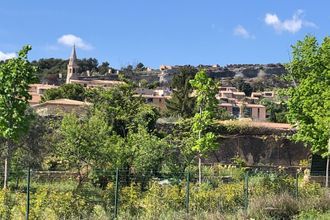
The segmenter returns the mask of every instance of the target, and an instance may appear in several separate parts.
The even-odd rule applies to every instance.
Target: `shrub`
[[[5,220],[10,219],[11,208],[12,210],[13,206],[14,208],[15,202],[11,193],[9,190],[0,190],[0,219],[4,219]]]
[[[299,212],[299,207],[297,201],[290,195],[286,193],[277,195],[270,196],[266,196],[254,198],[250,203],[250,206],[249,213],[251,217],[259,219],[271,218],[276,219],[291,219],[295,214],[296,216]]]

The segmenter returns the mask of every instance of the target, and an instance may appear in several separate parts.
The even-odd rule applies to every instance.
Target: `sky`
[[[8,0],[1,2],[0,11],[0,60],[7,59],[16,55],[22,46],[26,44],[31,44],[33,48],[29,55],[30,60],[53,57],[67,59],[71,52],[72,44],[76,45],[78,58],[97,58],[100,62],[107,61],[115,68],[125,67],[129,64],[134,65],[141,62],[150,67],[157,68],[161,65],[178,65],[219,64],[223,66],[229,64],[283,63],[290,61],[291,46],[309,34],[316,36],[320,41],[330,34],[330,1],[324,0],[233,0],[229,1],[219,0],[97,0],[90,1],[84,0],[62,0],[50,1],[32,0],[28,1]]]

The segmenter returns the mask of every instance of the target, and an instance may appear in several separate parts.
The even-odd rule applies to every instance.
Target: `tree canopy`
[[[304,142],[310,146],[312,151],[315,153],[323,154],[323,156],[329,155],[328,147],[328,143],[330,136],[330,37],[326,37],[321,44],[318,43],[316,38],[312,36],[306,36],[304,40],[296,42],[296,45],[292,46],[292,60],[287,66],[288,72],[287,79],[293,81],[295,86],[289,90],[288,113],[288,117],[290,122],[296,125],[297,129],[297,133],[293,136],[295,140]]]
[[[85,100],[86,92],[85,88],[82,85],[78,84],[64,84],[57,88],[55,88],[49,89],[45,91],[42,97],[42,102],[50,100],[60,99],[63,98],[81,101],[83,101]]]
[[[180,67],[178,74],[174,75],[171,85],[173,92],[170,100],[166,100],[166,106],[170,115],[179,116],[185,118],[193,116],[195,109],[195,105],[196,99],[192,95],[193,89],[189,81],[194,78],[197,72],[197,69],[191,66]]]
[[[35,74],[36,68],[28,61],[27,56],[28,52],[33,48],[29,45],[23,47],[18,53],[18,57],[10,59],[5,62],[0,64],[0,137],[1,137],[8,141],[4,152],[5,164],[4,188],[7,188],[8,162],[11,156],[13,146],[12,142],[17,141],[21,135],[23,135],[28,130],[30,122],[32,118],[30,114],[27,114],[27,110],[29,106],[28,100],[32,98],[28,92],[29,84],[35,82],[36,78]]]

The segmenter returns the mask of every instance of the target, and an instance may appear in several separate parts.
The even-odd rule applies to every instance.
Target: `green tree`
[[[170,100],[166,100],[166,106],[169,114],[172,115],[181,117],[185,118],[193,116],[195,108],[195,104],[196,100],[192,95],[193,89],[189,81],[194,78],[197,72],[197,69],[191,66],[184,66],[179,69],[179,73],[174,76],[171,85],[173,92]]]
[[[77,64],[79,67],[80,72],[87,72],[85,71],[97,72],[98,70],[98,60],[95,58],[87,58],[89,59],[83,58],[85,59],[79,59],[77,60]]]
[[[69,164],[71,168],[77,169],[80,176],[80,180],[82,180],[82,171],[84,167],[90,167],[94,168],[105,162],[111,161],[111,147],[110,149],[111,144],[116,143],[113,139],[111,127],[108,126],[106,119],[103,113],[97,111],[89,117],[79,119],[78,117],[72,114],[67,115],[63,118],[60,129],[60,133],[63,140],[58,144],[57,149],[58,156],[64,158]]]
[[[46,58],[48,59],[42,58],[44,59],[40,59],[37,61],[32,61],[33,65],[37,66],[37,75],[39,79],[39,81],[50,84],[58,84],[63,83],[67,72],[67,65],[68,61],[67,60],[51,58]],[[62,79],[58,78],[62,75]]]
[[[98,66],[98,68],[99,74],[104,75],[108,74],[110,67],[110,63],[108,62],[103,62],[102,64]]]
[[[17,141],[21,135],[27,131],[32,117],[28,114],[26,112],[29,106],[28,100],[32,97],[28,94],[29,84],[34,82],[36,77],[35,75],[36,69],[28,60],[27,57],[28,52],[33,47],[29,46],[24,46],[22,50],[18,52],[18,57],[8,60],[0,65],[0,136],[6,139],[7,143],[4,152],[4,188],[7,188],[8,181],[9,161],[10,160],[13,148],[13,142]]]
[[[144,174],[147,172],[151,172],[156,173],[161,169],[162,165],[165,155],[165,148],[166,146],[164,141],[148,131],[145,127],[141,125],[136,132],[129,132],[127,139],[127,143],[129,147],[130,152],[130,158],[131,162],[130,166],[133,167],[135,172],[138,173]]]
[[[139,97],[134,97],[134,91],[132,85],[121,85],[119,86],[108,90],[100,89],[90,90],[88,93],[88,101],[94,103],[93,108],[95,110],[99,110],[105,113],[108,123],[119,136],[126,137],[130,130],[137,131],[138,127],[142,124],[146,125],[147,129],[151,132],[155,127],[156,121],[159,117],[159,113],[156,108],[149,105],[145,103],[143,99]]]
[[[287,66],[288,74],[287,78],[293,81],[294,87],[289,89],[288,114],[289,121],[297,127],[297,132],[292,136],[295,140],[304,142],[310,146],[313,153],[321,154],[323,157],[327,157],[327,177],[328,175],[329,167],[330,145],[329,147],[330,131],[330,47],[330,37],[326,37],[320,45],[314,36],[306,36],[304,40],[296,42],[296,45],[292,46],[292,60]]]
[[[266,98],[265,98],[260,101],[260,103],[265,106],[266,106],[267,112],[269,113],[269,117],[268,120],[272,122],[283,123],[287,123],[287,119],[286,115],[288,110],[287,107],[287,102],[281,99],[282,100],[276,101],[270,100]]]
[[[217,146],[216,137],[213,132],[208,131],[209,127],[213,124],[214,116],[215,118],[218,108],[218,101],[215,97],[218,91],[219,86],[210,78],[206,74],[204,71],[199,71],[196,75],[194,79],[189,81],[196,91],[197,99],[197,107],[199,108],[199,112],[194,115],[193,122],[192,131],[198,138],[195,143],[192,149],[193,151],[197,152],[198,156],[199,176],[199,183],[201,183],[202,176],[201,161],[202,157],[208,152],[216,148]]]
[[[78,84],[64,84],[57,88],[55,88],[49,89],[45,91],[42,98],[42,102],[49,101],[47,100],[52,100],[64,98],[69,99],[81,101],[84,101],[85,99],[85,95],[86,91],[84,87],[82,85]]]
[[[240,91],[244,92],[246,96],[251,96],[253,89],[253,87],[248,83],[246,83],[242,77],[238,77],[234,79],[233,79],[231,83],[235,87]]]
[[[136,71],[143,71],[147,69],[144,65],[144,64],[140,62],[140,63],[137,64],[135,68]]]

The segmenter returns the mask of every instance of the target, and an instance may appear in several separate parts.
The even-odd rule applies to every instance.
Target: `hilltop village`
[[[55,83],[42,79],[42,83],[32,84],[30,86],[29,92],[32,97],[30,104],[40,115],[59,114],[59,112],[66,112],[81,111],[86,106],[92,104],[81,100],[59,99],[42,101],[42,97],[47,90],[59,88],[61,84],[78,84],[87,89],[96,88],[111,88],[128,82],[132,82],[136,84],[135,97],[140,97],[144,99],[146,103],[158,108],[162,112],[166,112],[167,108],[167,100],[170,100],[175,89],[171,85],[174,76],[180,72],[181,66],[171,66],[161,65],[158,71],[145,67],[140,63],[133,72],[133,67],[129,67],[117,70],[107,66],[105,74],[96,73],[89,70],[82,71],[79,65],[75,47],[73,47],[67,66],[65,80],[62,74],[58,75],[59,80]],[[200,65],[194,68],[206,71],[209,77],[219,81],[220,87],[216,96],[219,108],[225,110],[231,118],[235,119],[244,118],[248,118],[254,121],[266,121],[270,118],[272,113],[266,104],[272,103],[281,104],[279,99],[276,94],[275,90],[277,85],[275,78],[278,78],[285,73],[285,69],[282,64],[254,65],[241,65],[230,65],[223,67],[216,65]],[[257,85],[254,89],[247,83],[257,81]],[[267,81],[273,81],[274,85],[267,86]],[[191,96],[194,96],[193,91]]]

